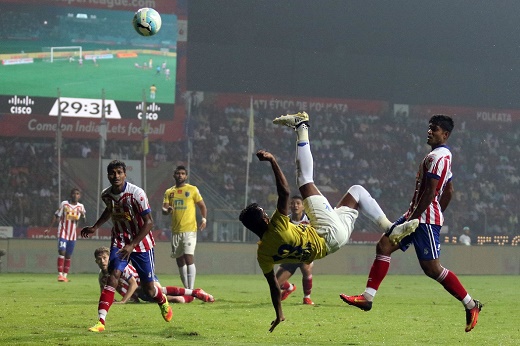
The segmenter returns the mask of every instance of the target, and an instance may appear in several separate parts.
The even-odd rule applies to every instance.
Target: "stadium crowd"
[[[316,182],[320,189],[333,200],[337,200],[351,184],[362,184],[378,200],[390,219],[395,219],[405,210],[411,198],[408,194],[420,161],[429,148],[426,144],[427,115],[382,113],[378,114],[327,112],[311,112],[313,132],[312,144],[315,161]],[[495,125],[475,130],[469,121],[455,117],[456,126],[449,143],[454,156],[454,172],[455,194],[446,215],[450,233],[457,236],[466,225],[476,234],[503,235],[517,235],[520,209],[514,201],[514,193],[520,183],[520,126],[515,122],[507,124],[507,128]],[[199,176],[231,206],[238,210],[244,206],[245,195],[249,110],[235,106],[219,109],[212,104],[203,103],[193,110],[189,129],[193,150],[191,170]],[[19,227],[46,226],[59,202],[57,194],[57,163],[53,139],[3,138],[0,142],[0,164],[4,173],[0,181],[1,187],[0,219],[3,224]],[[278,114],[262,111],[255,113],[255,150],[263,148],[273,151],[290,177],[294,169],[294,152],[279,148],[291,148],[292,138],[287,132],[291,129],[272,125],[271,119]],[[252,159],[250,164],[248,200],[271,206],[276,198],[276,191],[265,188],[272,185],[272,176],[265,166]],[[155,142],[150,145],[149,164],[156,162],[182,162],[179,158],[186,158],[186,143]],[[64,158],[98,157],[98,141],[66,140],[62,152]],[[122,143],[108,141],[105,158],[141,159],[140,142]],[[74,181],[74,177],[63,177],[65,182]],[[171,182],[171,176],[164,176],[165,181]],[[209,205],[211,216],[211,209],[219,206]]]

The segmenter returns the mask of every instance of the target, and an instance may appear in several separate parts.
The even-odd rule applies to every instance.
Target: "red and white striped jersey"
[[[429,177],[438,180],[434,199],[427,208],[421,215],[419,219],[419,223],[433,224],[443,226],[444,219],[439,201],[446,185],[452,178],[451,164],[452,160],[452,155],[448,147],[443,145],[435,148],[425,157],[420,165],[416,178],[415,191],[409,209],[404,215],[406,218],[413,213],[425,188],[426,180]]]
[[[78,202],[76,204],[72,204],[67,200],[61,202],[59,209],[54,213],[59,220],[58,231],[58,238],[62,238],[68,240],[75,241],[77,238],[77,228],[78,222],[82,216],[86,214],[85,208],[83,204]]]
[[[116,288],[117,292],[124,296],[128,290],[129,286],[129,281],[130,281],[132,277],[136,280],[138,286],[140,286],[140,278],[136,270],[132,265],[128,264],[122,273],[119,280],[118,287]]]
[[[131,242],[134,237],[138,234],[140,228],[144,223],[143,216],[151,212],[151,209],[146,194],[142,188],[125,181],[125,186],[122,192],[118,194],[113,194],[110,187],[106,188],[101,194],[101,198],[110,212],[113,225],[112,230],[112,245],[118,248],[122,248],[127,244]],[[133,252],[145,252],[153,248],[155,244],[151,230],[142,241],[134,248]]]

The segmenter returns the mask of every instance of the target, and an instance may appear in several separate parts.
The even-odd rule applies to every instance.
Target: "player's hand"
[[[279,318],[278,318],[271,322],[271,328],[269,330],[270,332],[274,332],[273,331],[276,327],[279,324],[285,320],[285,318],[283,317]]]
[[[81,236],[84,238],[89,238],[89,235],[95,232],[95,228],[91,227],[93,226],[87,226],[89,227],[84,227],[81,231]]]
[[[134,248],[132,245],[133,244],[127,244],[122,248],[118,250],[116,254],[118,254],[121,259],[125,260],[129,260],[131,254]]]
[[[259,160],[262,161],[270,161],[274,160],[274,156],[271,153],[264,150],[259,150],[256,155]]]
[[[205,229],[207,224],[207,220],[204,218],[202,218],[199,228],[200,231],[201,229],[201,231]]]

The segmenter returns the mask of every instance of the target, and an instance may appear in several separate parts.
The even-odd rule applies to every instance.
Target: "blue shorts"
[[[132,252],[130,256],[130,260],[135,268],[140,278],[141,284],[155,281],[155,277],[154,268],[155,265],[154,260],[154,248],[146,252]],[[130,261],[121,259],[118,253],[116,252],[120,249],[116,247],[112,247],[110,253],[108,271],[117,270],[123,272],[127,265]]]
[[[420,260],[432,260],[440,258],[440,231],[443,226],[431,224],[420,223],[417,229],[413,233],[402,239],[399,245],[402,251],[405,252],[412,243],[414,245],[417,257]],[[402,217],[396,221],[396,224],[401,224],[406,220]]]
[[[65,251],[66,255],[71,256],[74,250],[75,245],[76,241],[74,240],[66,240],[63,238],[59,238],[58,243],[58,251],[63,252],[61,251]]]

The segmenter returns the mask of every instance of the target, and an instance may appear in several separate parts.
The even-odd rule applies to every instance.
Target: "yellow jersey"
[[[327,250],[325,240],[317,234],[314,228],[309,224],[302,224],[296,225],[291,223],[290,218],[276,210],[272,216],[267,230],[258,243],[257,256],[258,263],[264,274],[268,273],[273,270],[274,264],[281,263],[310,263],[327,255]]]
[[[197,187],[186,183],[183,187],[178,187],[174,186],[166,190],[164,195],[163,204],[166,203],[173,207],[171,223],[171,229],[173,233],[192,232],[197,232],[196,209],[196,204],[203,199]]]

